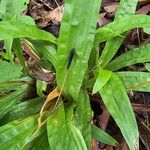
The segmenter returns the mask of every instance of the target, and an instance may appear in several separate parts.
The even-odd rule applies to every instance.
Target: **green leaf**
[[[130,101],[127,94],[125,89],[119,77],[115,74],[113,74],[111,78],[100,91],[100,94],[102,98],[104,103],[108,109],[110,113],[119,127],[121,131],[121,132],[125,139],[130,149],[132,150],[136,149],[137,143],[138,145],[138,139],[139,135],[137,125],[135,118]]]
[[[50,150],[48,140],[47,134],[45,131],[41,136],[37,137],[32,143],[32,147],[31,145],[30,150],[42,150],[40,149],[46,150]]]
[[[79,96],[78,101],[76,101],[75,114],[75,123],[77,127],[81,132],[86,144],[89,150],[91,147],[91,124],[90,124],[92,117],[92,113],[90,105],[90,100],[88,94],[86,90],[81,90]]]
[[[46,96],[42,93],[46,90],[47,86],[47,83],[44,81],[37,80],[36,83],[37,92],[40,97],[44,97]]]
[[[122,38],[121,34],[128,30],[135,28],[141,27],[146,28],[144,27],[149,27],[150,21],[150,16],[146,15],[135,15],[131,16],[124,17],[121,19],[119,19],[111,23],[110,23],[104,27],[101,28],[96,31],[96,39],[95,43],[98,44],[112,38],[117,36],[121,36]]]
[[[21,16],[20,21],[21,22],[25,24],[31,25],[35,25],[35,23],[34,19],[29,16],[25,15],[23,16]]]
[[[5,96],[1,97],[0,98],[0,119],[7,113],[12,110],[13,107],[26,95],[29,91],[29,89],[28,84],[24,84],[23,87],[22,85],[18,91],[15,91]]]
[[[21,10],[22,12],[25,8],[26,10],[27,4],[30,1],[28,0],[14,0],[16,1],[12,0],[1,0],[1,5],[0,9],[2,14],[2,21],[19,21],[21,16]],[[7,38],[9,39],[5,39],[4,43],[6,51],[6,55],[5,58],[6,56],[8,60],[13,61],[13,57],[14,57],[11,51],[13,40],[13,38]]]
[[[16,1],[12,0],[1,0],[1,5],[0,10],[2,11],[0,11],[2,15],[3,20],[8,20],[19,19],[21,15],[20,16],[21,11],[25,10],[27,7],[28,2],[29,4],[29,0],[14,0]]]
[[[96,24],[98,19],[100,3],[100,0],[89,0],[87,4],[87,0],[78,0],[74,1],[68,0],[65,4],[64,14],[62,24],[61,22],[60,37],[58,43],[58,51],[57,53],[58,59],[56,71],[57,83],[59,87],[62,87],[63,83],[65,82],[63,89],[63,91],[67,97],[71,97],[75,100],[77,100],[86,70],[88,66],[88,62],[93,44],[96,28]]]
[[[142,72],[133,72],[128,71],[124,72],[119,72],[117,73],[122,80],[123,83],[127,89],[128,90],[135,91],[150,92],[150,73]]]
[[[108,82],[112,75],[112,72],[107,70],[103,70],[103,68],[99,68],[98,78],[97,76],[96,81],[93,88],[92,94],[95,94],[96,93]]]
[[[55,44],[56,44],[56,40],[55,37],[51,34],[45,31],[39,29],[35,26],[34,25],[30,25],[24,24],[20,22],[0,22],[0,40],[2,40],[10,38],[24,38],[22,37],[27,38],[38,39],[45,40],[49,41]]]
[[[33,46],[38,53],[42,53],[47,60],[52,63],[55,68],[56,68],[56,64],[57,56],[55,47],[49,42],[45,41],[35,40],[31,40],[31,42],[33,45]]]
[[[17,80],[17,79],[13,81],[8,81],[1,83],[0,84],[0,97],[2,95],[6,95],[6,93],[10,93],[8,92],[19,90],[24,84],[28,84],[29,83],[31,87],[33,83],[33,82],[32,78],[28,76],[27,77],[23,77],[23,78]]]
[[[92,132],[91,130],[91,132],[92,138],[100,142],[102,142],[109,145],[115,146],[119,143],[117,141],[108,134],[99,128],[94,125],[91,125]]]
[[[6,149],[8,150],[17,149],[21,149],[23,145],[27,142],[34,130],[36,129],[37,125],[37,118],[33,117],[29,117],[31,118],[28,118],[22,121],[18,122],[15,121],[15,124],[13,121],[13,124],[10,125],[10,123],[0,127],[0,131],[2,131],[0,135],[0,141],[1,149],[6,150]],[[14,127],[13,125],[14,124]]]
[[[5,58],[6,58],[11,62],[13,62],[14,56],[11,51],[13,40],[12,38],[7,38],[9,39],[5,39],[4,42],[4,47],[6,50]]]
[[[11,121],[25,118],[26,117],[32,116],[33,115],[39,112],[40,112],[40,110],[44,102],[42,98],[38,97],[36,98],[22,102],[18,104],[11,108],[13,109],[8,113],[1,119],[0,124],[4,124]]]
[[[20,39],[14,39],[13,42],[13,46],[12,47],[16,55],[19,60],[19,61],[22,66],[27,66],[25,64],[25,60],[23,55],[23,51],[21,46],[21,42]]]
[[[65,111],[63,107],[64,106],[62,106],[58,108],[57,111],[50,116],[48,121],[47,124],[47,129],[49,145],[51,150],[59,150],[64,149],[62,150],[67,150],[71,148],[73,150],[87,150],[87,148],[83,138],[80,131],[75,127],[72,121],[72,115],[70,115],[74,112],[69,113],[69,118],[68,115],[66,117]]]
[[[10,62],[0,61],[0,71],[1,69],[0,74],[0,83],[2,83],[8,81],[13,81],[19,79],[20,75],[21,77],[22,71],[21,73],[22,68],[21,66]]]
[[[150,34],[150,28],[144,28],[144,32],[148,34]]]
[[[147,63],[145,66],[145,68],[148,69],[146,70],[150,72],[150,63]]]
[[[115,71],[121,68],[135,64],[140,63],[149,62],[150,60],[150,44],[148,44],[139,48],[136,48],[125,53],[116,58],[112,61],[106,66],[106,69],[113,71]]]
[[[115,15],[115,20],[125,17],[131,15],[135,14],[136,8],[138,1],[139,0],[131,0],[133,1],[127,0],[121,0],[119,4],[119,6]]]
[[[0,128],[0,134],[3,133],[3,132],[8,130],[12,128],[17,125],[18,125],[18,121],[14,120],[16,121],[14,121],[7,123],[8,124],[1,127]]]
[[[116,53],[118,50],[124,39],[123,37],[118,36],[116,37],[115,37],[107,41],[105,46],[104,50],[103,50],[99,60],[99,62],[102,62],[102,65],[103,67],[106,66]],[[117,20],[130,15],[133,15],[135,12],[137,4],[138,1],[136,0],[121,0],[119,4],[119,8],[118,8],[115,16],[115,20]]]
[[[24,83],[20,82],[11,81],[13,82],[8,82],[0,83],[0,96],[4,94],[2,93],[9,93],[10,91],[14,91],[20,88]]]
[[[19,8],[20,6],[19,10],[22,11],[23,11],[28,8],[28,6],[29,0],[19,0],[20,4]]]

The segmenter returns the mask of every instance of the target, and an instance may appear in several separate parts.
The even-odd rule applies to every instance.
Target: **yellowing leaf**
[[[47,97],[46,101],[49,102],[55,98],[59,96],[60,92],[58,88],[55,88]]]

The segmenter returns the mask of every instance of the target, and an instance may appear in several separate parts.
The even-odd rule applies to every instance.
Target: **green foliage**
[[[12,107],[16,105],[27,93],[28,87],[28,85],[22,85],[24,86],[20,86],[17,90],[13,92],[8,95],[5,96],[1,96],[0,101],[0,119],[7,113],[10,111],[11,111]]]
[[[97,140],[98,141],[111,145],[116,146],[118,144],[116,140],[114,139],[109,135],[105,132],[94,125],[92,125],[91,129],[92,131],[91,132],[92,138]]]
[[[56,38],[55,40],[54,36],[49,33],[48,33],[37,28],[37,27],[33,25],[27,24],[20,22],[7,22],[3,21],[5,22],[0,22],[0,40],[12,38],[31,38],[36,39],[45,40],[49,41],[53,43],[56,43]]]
[[[150,73],[150,64],[148,62],[145,66],[145,67]]]
[[[16,64],[10,62],[10,63],[4,61],[0,61],[0,70],[1,68],[0,77],[1,75],[0,84],[0,119],[6,114],[11,111],[16,104],[23,99],[24,96],[31,90],[29,84],[25,82],[26,83],[22,83],[20,80],[19,82],[20,78],[20,77],[22,73],[22,71],[21,73],[22,67],[20,65],[16,65]]]
[[[129,98],[128,99],[127,91],[135,91],[150,92],[150,73],[146,72],[138,72],[130,71],[118,72],[118,69],[139,63],[145,63],[150,62],[149,44],[141,46],[132,50],[128,51],[121,55],[113,59],[125,37],[125,32],[131,29],[140,27],[147,31],[150,27],[150,17],[145,15],[134,15],[137,4],[137,0],[121,0],[120,4],[113,22],[103,27],[96,30],[96,24],[98,19],[101,0],[88,0],[75,0],[77,1],[66,0],[63,17],[60,30],[60,37],[56,38],[51,34],[36,27],[34,21],[29,17],[20,15],[22,11],[26,9],[28,0],[1,0],[0,7],[0,12],[2,20],[0,23],[0,40],[5,40],[4,44],[6,51],[4,58],[10,61],[5,62],[2,56],[0,59],[0,133],[0,141],[1,149],[19,149],[32,150],[37,149],[66,150],[70,149],[75,150],[90,150],[92,138],[110,145],[117,146],[117,141],[109,135],[92,124],[92,111],[90,103],[89,93],[93,94],[97,93],[101,96],[103,101],[119,128],[130,149],[133,150],[138,146],[138,141],[139,135],[136,121]],[[28,42],[32,52],[39,57],[39,64],[43,62],[45,68],[47,61],[49,65],[50,71],[56,71],[56,81],[49,86],[58,87],[48,95],[46,101],[44,101],[45,96],[43,92],[49,85],[43,81],[35,80],[26,76],[29,74],[27,67],[26,60],[23,55],[22,42]],[[106,40],[106,45],[100,57],[98,45]],[[92,85],[92,90],[88,90],[89,84],[89,80],[94,82]],[[15,64],[13,60],[14,56],[18,59],[20,64]],[[145,68],[149,71],[149,64],[145,64]]]
[[[75,127],[73,122],[71,120],[72,114],[73,116],[72,108],[73,107],[69,108],[69,112],[65,112],[64,108],[62,105],[57,111],[57,112],[51,115],[53,116],[49,118],[47,125],[48,135],[48,139],[50,147],[51,150],[55,150],[63,149],[67,150],[71,148],[73,150],[78,150],[82,149],[87,150],[87,147],[82,136],[80,131]]]
[[[144,32],[148,34],[150,34],[150,28],[144,28]]]
[[[38,53],[38,56],[41,57],[44,55],[45,59],[48,60],[56,69],[56,65],[57,55],[55,46],[51,44],[51,43],[47,41],[35,40],[34,41],[32,40],[31,42],[33,46],[36,53]]]
[[[9,63],[4,61],[0,61],[0,68],[1,72],[0,70],[0,75],[1,79],[0,77],[0,83],[2,83],[8,81],[13,81],[17,79],[21,76],[22,72],[21,74],[22,67],[19,65],[17,65],[13,63]]]
[[[148,44],[143,46],[142,46],[139,48],[134,49],[127,52],[116,58],[107,65],[106,68],[112,71],[115,71],[124,67],[132,65],[139,63],[148,62],[150,62],[150,48],[149,50],[150,44]]]
[[[112,72],[107,70],[103,70],[103,68],[100,68],[99,70],[98,77],[97,77],[93,88],[93,92],[92,93],[94,94],[98,92],[100,90],[101,90],[102,87],[108,82],[112,75]]]
[[[136,123],[134,114],[128,97],[126,93],[126,91],[119,77],[115,74],[113,74],[109,81],[103,87],[99,92],[102,97],[103,101],[111,114],[113,118],[114,118],[122,133],[130,148],[130,149],[134,149],[138,141],[138,132],[137,125]]]
[[[145,28],[143,27],[149,27],[150,21],[150,17],[146,15],[133,15],[131,16],[124,17],[115,21],[111,23],[110,23],[104,27],[101,28],[96,31],[96,39],[95,43],[97,44],[102,42],[108,40],[117,36],[124,37],[120,35],[128,30],[135,28],[141,27]]]
[[[14,0],[16,1],[12,0],[1,0],[0,6],[1,14],[2,18],[5,20],[19,19],[21,17],[20,12],[24,11],[27,7],[27,5],[29,1],[30,0]]]
[[[99,61],[102,62],[102,66],[108,65],[106,64],[111,60],[118,50],[124,39],[124,33],[121,38],[121,36],[117,36],[107,41],[104,49],[100,57]],[[133,1],[127,0],[121,0],[120,4],[115,16],[115,20],[117,20],[127,16],[132,15],[135,13],[137,2],[137,0],[131,0]],[[111,48],[111,52],[110,50]]]
[[[135,91],[150,92],[150,73],[144,72],[133,72],[128,71],[124,72],[119,72],[117,73],[122,80],[124,84],[127,89],[128,90]]]
[[[43,149],[44,150],[49,150],[49,146],[48,139],[46,131],[42,133],[43,134],[38,137],[30,144],[23,149],[27,150],[25,149],[39,150]]]
[[[32,118],[28,118],[22,121],[17,121],[11,122],[1,127],[0,134],[0,141],[1,149],[8,149],[6,150],[15,149],[21,149],[23,147],[24,143],[25,143],[29,140],[28,139],[36,128],[37,126],[37,119],[34,117],[30,117]]]
[[[83,0],[78,0],[74,1],[68,0],[65,6],[64,13],[64,14],[61,26],[60,35],[58,42],[58,53],[57,51],[58,56],[56,72],[57,78],[57,83],[60,88],[64,84],[63,89],[63,91],[66,95],[68,97],[72,97],[75,101],[77,100],[84,77],[86,70],[88,66],[88,62],[93,44],[95,35],[94,32],[96,32],[96,25],[97,19],[98,17],[100,0],[95,0],[93,3],[93,0],[89,0],[88,3]],[[70,54],[72,49],[74,49],[74,55],[71,61],[69,58],[68,58]],[[70,61],[71,65],[67,69],[68,61]],[[79,6],[82,6],[79,10]],[[86,16],[84,15],[80,15],[82,14],[86,14]],[[64,77],[65,79],[66,77],[65,82],[65,84],[64,81]],[[72,11],[69,10],[71,9]]]
[[[11,121],[25,118],[33,115],[39,112],[43,104],[43,99],[42,99],[38,97],[30,100],[24,101],[26,102],[21,102],[13,107],[12,107],[11,111],[4,116],[0,121],[0,124],[4,124]]]
[[[13,22],[11,21],[16,21],[18,22],[20,20],[25,21],[24,17],[23,17],[20,15],[22,11],[26,9],[27,7],[27,3],[28,5],[29,0],[14,0],[16,1],[12,0],[1,0],[0,5],[0,11],[1,17],[3,21],[8,21]],[[13,42],[13,38],[9,37],[11,38],[5,39],[4,43],[5,41],[5,47],[7,54],[6,52],[5,58],[6,58],[11,61],[13,62],[13,55],[11,51],[12,46]],[[30,18],[31,19],[29,20],[33,20],[31,17],[27,16],[26,17],[26,18]]]
[[[12,47],[16,55],[19,60],[20,64],[25,67],[26,66],[25,63],[25,59],[24,58],[22,49],[21,44],[21,40],[19,39],[13,39],[13,43]]]
[[[43,93],[46,89],[47,85],[45,81],[43,81],[37,80],[36,82],[37,92],[40,97],[44,97],[44,94]]]
[[[90,100],[87,92],[86,89],[81,89],[80,93],[79,94],[79,98],[77,102],[76,101],[75,116],[75,125],[76,125],[78,129],[80,129],[81,132],[86,144],[89,150],[91,146],[91,126],[89,122],[91,121],[92,116],[92,112],[90,106]]]

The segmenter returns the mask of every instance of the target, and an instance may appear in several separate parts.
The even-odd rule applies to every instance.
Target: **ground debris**
[[[31,0],[29,4],[29,7],[28,14],[32,16],[32,17],[36,22],[37,26],[42,28],[48,26],[51,20],[54,24],[58,24],[60,21],[61,23],[63,11],[63,4],[62,6],[63,2],[62,1],[58,1],[57,5],[55,1],[54,2],[53,0],[51,1],[45,0]]]

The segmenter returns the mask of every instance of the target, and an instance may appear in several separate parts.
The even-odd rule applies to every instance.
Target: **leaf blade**
[[[125,67],[139,63],[149,62],[150,60],[150,44],[148,44],[143,46],[142,46],[138,48],[136,48],[132,50],[128,51],[125,53],[119,56],[108,64],[106,67],[106,69],[113,71],[115,71],[124,67]]]
[[[116,146],[118,143],[117,141],[108,134],[99,128],[94,125],[91,125],[91,130],[92,128],[91,134],[93,139],[97,139],[96,140],[104,143],[110,145]]]
[[[61,27],[60,37],[58,43],[58,59],[56,73],[57,82],[60,88],[61,87],[62,87],[65,77],[66,78],[63,90],[67,97],[71,97],[75,100],[77,100],[80,90],[81,85],[84,77],[85,72],[88,66],[88,62],[93,44],[94,36],[96,35],[92,34],[96,31],[96,25],[98,17],[99,8],[100,0],[94,0],[96,1],[91,0],[86,3],[85,0],[78,0],[74,1],[67,1],[65,8],[64,15]],[[69,57],[73,48],[75,52],[71,60],[71,63]],[[69,63],[70,65],[68,70],[67,68],[67,64]],[[84,15],[80,15],[82,14],[86,14],[86,16]],[[67,75],[66,77],[66,73],[67,71]],[[80,7],[83,6],[85,7]]]
[[[28,38],[44,40],[49,41],[55,44],[56,44],[56,38],[51,34],[45,31],[38,29],[36,26],[28,24],[24,24],[20,22],[16,23],[17,22],[1,22],[0,25],[0,40],[2,40],[10,38]]]
[[[79,96],[78,101],[76,101],[76,105],[75,116],[74,114],[75,118],[75,123],[76,127],[80,130],[86,144],[89,150],[91,147],[91,126],[90,122],[92,117],[92,112],[90,106],[90,101],[87,91],[85,89],[81,89]]]
[[[105,46],[104,50],[103,50],[99,60],[99,62],[102,62],[102,65],[103,67],[106,66],[116,53],[118,50],[124,39],[124,37],[118,36],[116,37],[115,37],[107,41]],[[119,4],[119,7],[117,11],[115,16],[115,20],[121,19],[122,18],[126,16],[133,15],[135,12],[137,4],[138,1],[136,0],[131,0],[133,1],[127,0],[121,0]],[[127,11],[126,9],[127,7]]]
[[[49,119],[47,125],[48,137],[49,145],[51,150],[58,150],[64,148],[62,149],[66,150],[70,149],[70,147],[74,150],[82,149],[87,150],[87,148],[83,138],[79,130],[74,126],[73,122],[72,122],[70,117],[69,118],[66,116],[64,108],[62,106],[57,109],[57,110]],[[68,115],[70,116],[70,114]]]
[[[109,24],[104,27],[101,28],[96,31],[96,37],[95,44],[98,44],[114,37],[119,36],[126,31],[131,29],[141,27],[146,28],[144,27],[149,27],[150,21],[150,17],[146,15],[135,15],[131,16],[128,16],[121,19],[119,19]],[[130,21],[130,25],[129,23]]]
[[[124,87],[120,79],[117,75],[114,74],[104,87],[100,90],[100,94],[102,97],[104,103],[108,109],[110,113],[119,127],[124,137],[127,142],[130,149],[136,149],[138,142],[138,137],[139,137],[137,125],[133,111],[129,99],[127,95]]]
[[[96,81],[93,88],[92,94],[95,94],[96,93],[108,82],[112,75],[112,72],[107,70],[102,70],[104,69],[100,67],[99,69],[98,78],[97,76]]]
[[[8,130],[6,130],[0,134],[0,144],[2,149],[8,149],[8,150],[13,148],[14,149],[21,149],[24,144],[28,141],[28,139],[34,130],[36,129],[37,125],[37,119],[36,121],[35,117],[31,117],[29,118],[28,118],[21,122],[17,122],[19,123],[15,125],[11,128],[8,128]],[[7,124],[1,127],[0,128],[6,128]]]
[[[1,79],[0,77],[0,83],[2,83],[8,81],[13,81],[17,79],[19,79],[20,75],[21,77],[22,71],[21,73],[22,67],[23,66],[17,65],[15,64],[10,62],[0,61],[0,71],[1,69],[0,74]]]
[[[1,97],[0,100],[0,119],[7,113],[12,110],[13,106],[14,106],[26,95],[29,91],[29,86],[26,84],[22,86],[19,88],[20,89],[11,93],[6,96]]]
[[[127,71],[125,72],[117,72],[117,73],[122,80],[122,81],[127,89],[127,90],[136,91],[146,92],[150,92],[150,73],[142,72],[135,72]]]

